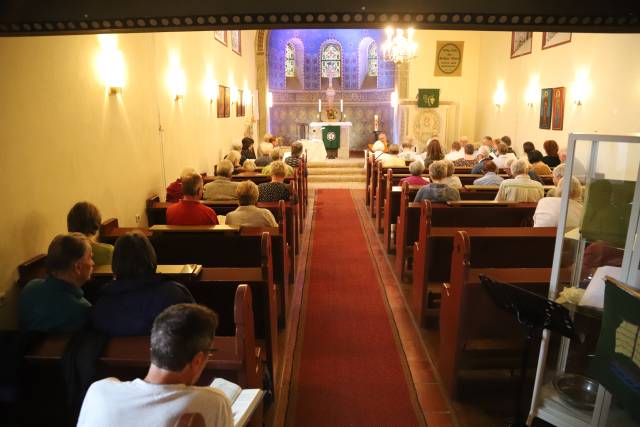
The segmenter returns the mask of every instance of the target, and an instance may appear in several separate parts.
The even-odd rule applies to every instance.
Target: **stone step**
[[[339,168],[316,167],[308,169],[309,176],[324,175],[366,175],[366,170],[360,167],[347,167]]]
[[[308,183],[331,182],[353,182],[364,183],[366,180],[366,176],[362,175],[320,175],[316,176],[308,175]]]

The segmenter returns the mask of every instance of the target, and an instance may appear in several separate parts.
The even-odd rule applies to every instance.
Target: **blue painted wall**
[[[320,29],[316,30],[274,30],[269,32],[268,51],[268,73],[270,90],[285,90],[284,64],[286,43],[293,38],[300,39],[304,47],[304,90],[320,90],[320,48],[325,41],[333,39],[338,41],[342,48],[343,62],[342,88],[346,90],[360,90],[358,75],[358,48],[362,38],[371,37],[378,45],[379,64],[378,89],[392,89],[394,85],[394,63],[382,61],[380,47],[386,37],[383,30],[367,29],[339,29],[331,30]]]

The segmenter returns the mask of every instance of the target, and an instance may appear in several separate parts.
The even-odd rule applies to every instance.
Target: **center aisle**
[[[411,384],[401,361],[404,355],[400,352],[386,302],[365,239],[352,197],[348,190],[325,190],[317,190],[308,283],[305,290],[304,315],[298,337],[295,362],[298,368],[294,371],[287,420],[287,426],[413,426],[424,425]]]

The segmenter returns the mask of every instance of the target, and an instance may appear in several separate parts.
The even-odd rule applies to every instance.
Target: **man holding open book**
[[[151,334],[151,362],[146,378],[123,382],[115,378],[108,378],[95,382],[88,391],[81,410],[78,426],[116,426],[120,427],[144,425],[155,426],[174,426],[180,417],[186,414],[201,414],[207,427],[230,427],[234,425],[230,400],[223,389],[212,387],[194,386],[206,365],[218,322],[217,315],[211,310],[198,304],[177,304],[166,309],[155,318]]]

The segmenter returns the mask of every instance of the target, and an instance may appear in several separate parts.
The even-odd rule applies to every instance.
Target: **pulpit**
[[[350,122],[313,122],[309,124],[310,135],[310,139],[317,139],[323,141],[329,157],[332,157],[331,152],[335,153],[337,150],[337,157],[341,159],[349,159],[350,130],[353,124]]]

